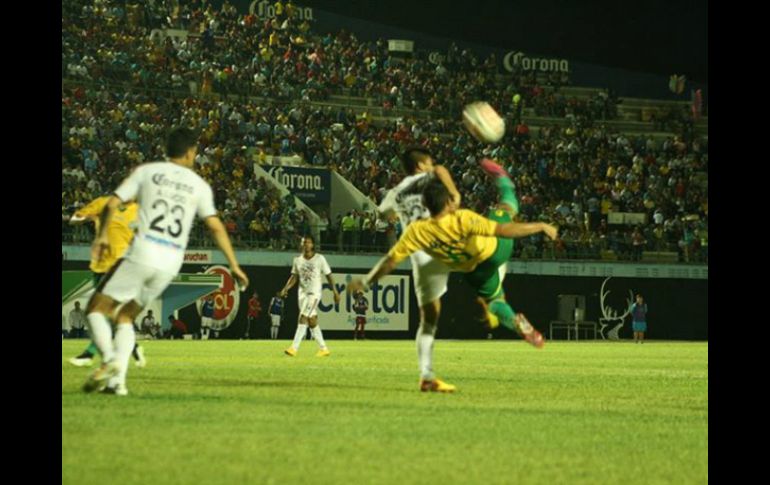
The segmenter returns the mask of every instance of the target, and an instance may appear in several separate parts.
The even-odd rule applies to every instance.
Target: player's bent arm
[[[509,222],[511,223],[498,224],[495,229],[495,236],[507,238],[520,238],[529,236],[541,232],[545,232],[548,237],[555,240],[559,232],[556,227],[545,223],[529,223]]]
[[[434,168],[434,173],[438,178],[445,186],[449,192],[452,197],[452,199],[456,206],[455,208],[459,208],[461,201],[461,195],[458,190],[452,178],[450,173],[444,166],[440,165],[436,165]]]
[[[248,278],[242,270],[235,256],[230,239],[224,226],[218,216],[209,216],[204,219],[205,224],[209,230],[214,240],[219,248],[225,256],[227,260],[231,270],[243,286],[242,290],[248,286]]]

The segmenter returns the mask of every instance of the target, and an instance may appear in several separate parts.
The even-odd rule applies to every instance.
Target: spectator
[[[187,334],[187,326],[184,322],[179,319],[174,317],[174,315],[169,315],[168,319],[171,326],[168,332],[168,337],[172,339],[183,339],[185,334]]]
[[[210,337],[211,330],[213,326],[214,320],[215,309],[214,296],[209,295],[204,298],[201,308],[201,325],[199,338],[203,340],[208,340]]]
[[[160,327],[154,318],[152,310],[148,310],[146,315],[143,318],[141,322],[140,329],[143,334],[156,338],[158,334]]]
[[[634,341],[637,343],[643,343],[644,339],[644,335],[647,330],[647,321],[646,317],[648,310],[647,305],[644,301],[642,295],[637,294],[635,303],[632,304],[630,309],[632,317],[632,327],[634,335]]]
[[[252,328],[256,329],[258,319],[261,313],[261,303],[259,299],[257,291],[254,291],[251,297],[248,302],[247,325],[245,330],[243,339],[250,339],[250,329]]]
[[[341,223],[343,239],[343,251],[354,252],[354,232],[357,232],[357,224],[354,215],[354,211],[349,211],[342,219]]]
[[[632,259],[635,261],[640,261],[641,259],[643,250],[646,243],[647,242],[641,232],[639,227],[635,227],[633,231],[632,237],[633,255]]]
[[[279,290],[271,300],[270,304],[271,328],[270,336],[273,340],[277,339],[280,326],[284,311],[284,304],[285,302]]]
[[[320,240],[325,244],[331,244],[330,233],[330,223],[327,212],[325,210],[320,212],[320,218],[318,224],[318,229],[320,236]],[[286,7],[288,8],[289,3]]]
[[[73,338],[85,338],[86,336],[85,328],[86,322],[86,317],[84,312],[81,308],[80,302],[76,301],[73,308],[69,314],[69,326],[71,330]]]

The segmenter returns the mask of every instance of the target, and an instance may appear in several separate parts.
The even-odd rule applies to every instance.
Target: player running
[[[212,190],[208,183],[192,170],[197,150],[197,134],[188,128],[176,128],[169,133],[166,144],[167,161],[146,163],[139,166],[122,183],[108,201],[100,219],[100,229],[92,248],[92,257],[101,261],[110,247],[107,231],[119,206],[135,200],[139,203],[139,220],[136,234],[124,258],[117,262],[101,281],[88,305],[87,318],[92,338],[102,356],[103,364],[90,375],[82,389],[87,392],[105,389],[118,395],[127,395],[126,380],[129,357],[135,343],[133,321],[143,308],[161,294],[181,268],[195,215],[202,219],[229,263],[231,272],[245,290],[249,279],[239,266],[226,231],[215,209]],[[108,318],[117,311],[116,327],[113,346]]]

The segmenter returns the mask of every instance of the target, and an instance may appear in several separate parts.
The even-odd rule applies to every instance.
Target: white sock
[[[87,319],[91,338],[101,353],[103,362],[110,362],[115,356],[115,352],[112,340],[112,331],[111,326],[107,320],[106,316],[97,312],[92,312],[87,315]]]
[[[118,324],[115,334],[116,360],[120,367],[117,383],[125,384],[128,367],[132,352],[136,342],[134,329],[132,324]]]
[[[306,333],[308,326],[307,324],[298,324],[297,331],[295,332],[295,336],[291,347],[295,349],[293,350],[298,350],[301,342],[303,338]]]
[[[423,333],[422,325],[418,330],[416,338],[416,343],[420,373],[422,379],[431,380],[435,378],[435,376],[432,370],[432,355],[434,339],[434,333],[427,332]]]
[[[271,335],[272,339],[277,339],[279,327],[275,326],[274,326],[270,329],[272,330]]]
[[[320,348],[322,349],[326,349],[327,348],[324,340],[320,326],[317,325],[311,330],[315,339],[318,343]]]

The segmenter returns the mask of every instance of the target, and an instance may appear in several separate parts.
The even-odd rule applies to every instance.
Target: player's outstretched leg
[[[516,313],[510,305],[505,300],[504,293],[489,302],[484,297],[478,297],[477,301],[482,307],[486,315],[487,326],[492,329],[496,328],[500,325],[516,332],[529,343],[537,348],[543,348],[545,339],[540,332],[533,327],[523,313]]]
[[[484,172],[494,179],[500,195],[499,200],[499,205],[503,208],[508,211],[512,219],[519,213],[519,202],[516,193],[514,184],[509,175],[502,166],[491,160],[486,158],[481,160],[479,164]]]

